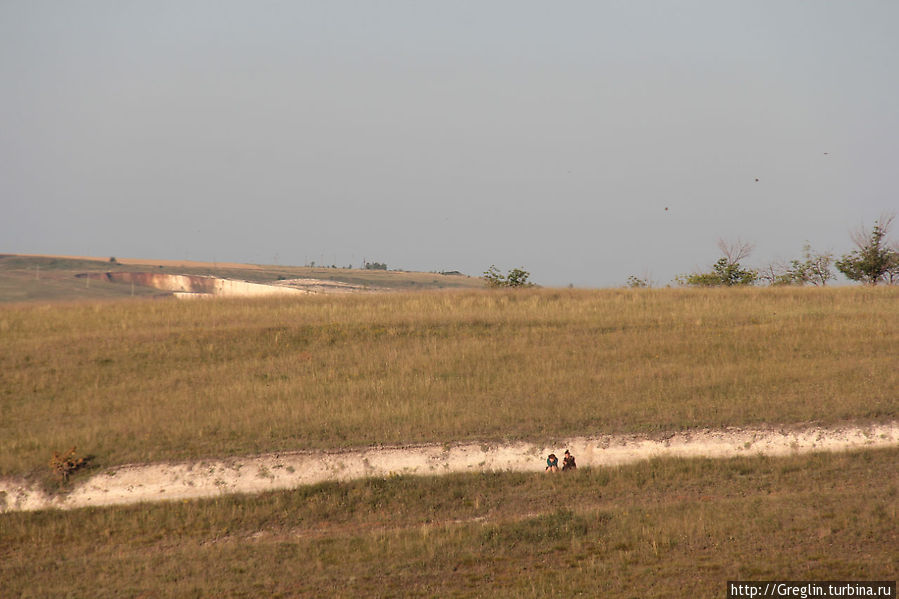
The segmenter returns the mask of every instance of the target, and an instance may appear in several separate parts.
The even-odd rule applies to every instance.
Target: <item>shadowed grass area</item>
[[[76,446],[81,455],[93,454],[97,466],[156,460],[235,455],[306,448],[525,438],[543,441],[570,435],[806,422],[895,419],[899,408],[899,289],[841,289],[660,290],[453,292],[179,303],[158,301],[1,307],[0,319],[0,475],[43,469],[52,452]]]
[[[62,512],[0,514],[0,580],[9,596],[175,597],[194,596],[352,597],[483,596],[724,597],[726,579],[833,580],[881,580],[894,578],[899,549],[896,467],[899,449],[779,458],[750,457],[728,460],[658,460],[612,469],[582,469],[569,475],[490,473],[425,478],[399,477],[318,486],[257,496]]]

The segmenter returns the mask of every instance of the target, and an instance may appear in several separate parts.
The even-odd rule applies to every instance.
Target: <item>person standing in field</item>
[[[562,470],[565,471],[569,470],[573,470],[577,468],[574,456],[570,454],[569,450],[566,450],[564,454]]]
[[[559,472],[558,462],[558,458],[554,454],[550,454],[547,459],[546,463],[547,463],[545,470],[547,472]]]

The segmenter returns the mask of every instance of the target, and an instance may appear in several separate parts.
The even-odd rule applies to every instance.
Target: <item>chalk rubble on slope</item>
[[[580,466],[598,467],[619,465],[659,457],[698,457],[719,458],[760,455],[776,456],[816,451],[836,451],[899,445],[899,422],[832,428],[734,429],[679,432],[661,438],[633,435],[622,435],[572,438],[553,445],[520,442],[500,445],[476,444],[375,447],[357,450],[307,451],[191,462],[129,465],[109,469],[77,484],[66,496],[49,496],[35,486],[14,480],[0,480],[0,512],[41,510],[50,508],[65,509],[211,497],[239,493],[252,493],[291,488],[328,481],[339,481],[404,474],[435,475],[453,472],[494,471],[538,472],[544,470],[546,454],[570,450]]]

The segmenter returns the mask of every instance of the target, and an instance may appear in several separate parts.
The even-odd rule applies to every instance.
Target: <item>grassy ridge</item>
[[[4,596],[178,597],[193,596],[351,597],[482,596],[724,597],[726,580],[875,580],[894,579],[899,556],[899,519],[895,471],[899,448],[847,454],[824,454],[784,458],[749,457],[729,460],[656,460],[631,466],[558,475],[497,473],[446,476],[437,478],[399,477],[313,487],[252,497],[225,497],[215,500],[56,512],[0,514],[0,583]]]
[[[898,414],[899,289],[808,289],[453,292],[179,303],[159,301],[0,307],[0,475],[43,469],[52,452],[76,445],[81,455],[94,454],[97,465],[322,447],[525,438],[547,440],[569,435],[818,421],[825,423],[851,419],[894,419]]]
[[[200,275],[262,283],[272,283],[282,279],[303,278],[337,281],[363,286],[403,290],[456,288],[482,288],[482,279],[461,275],[443,275],[434,273],[269,265],[245,265],[229,263],[209,263],[185,261],[160,261],[120,259],[115,262],[98,259],[0,254],[0,302],[21,302],[120,299],[128,297],[151,297],[166,293],[153,288],[86,278],[77,278],[77,274],[116,271]]]

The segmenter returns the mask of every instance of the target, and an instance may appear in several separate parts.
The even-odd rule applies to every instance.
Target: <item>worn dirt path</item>
[[[433,445],[402,447],[379,447],[356,450],[288,453],[192,462],[128,465],[109,469],[77,484],[68,495],[52,497],[21,480],[0,480],[0,512],[37,510],[51,508],[63,509],[209,497],[232,493],[255,493],[278,489],[286,489],[328,481],[339,481],[396,474],[430,475],[484,470],[541,472],[544,468],[546,455],[570,449],[580,466],[611,466],[658,457],[702,457],[719,458],[760,455],[785,455],[815,451],[835,451],[899,445],[899,422],[845,426],[831,428],[809,427],[708,430],[677,433],[659,438],[625,435],[573,438],[552,446],[525,442],[503,445]]]

